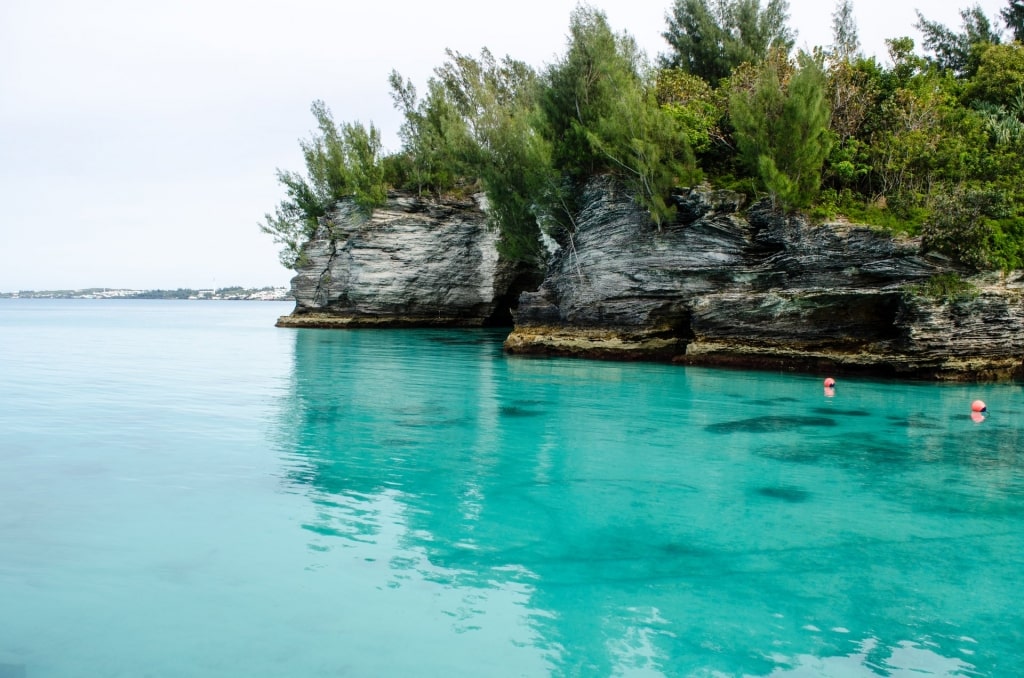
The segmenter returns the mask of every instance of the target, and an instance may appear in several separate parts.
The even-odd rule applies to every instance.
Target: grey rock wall
[[[1020,278],[995,276],[974,278],[977,294],[953,300],[924,297],[914,289],[935,274],[956,270],[946,258],[922,255],[917,240],[893,238],[873,228],[843,224],[811,225],[801,218],[783,216],[763,203],[742,214],[739,195],[697,188],[678,198],[678,220],[658,231],[627,195],[606,179],[593,182],[585,191],[576,234],[564,237],[539,290],[521,295],[515,329],[506,342],[508,352],[630,359],[661,359],[686,363],[870,373],[941,379],[982,379],[1020,376],[1024,348],[1024,303]]]
[[[367,218],[352,206],[342,202],[304,249],[305,262],[292,280],[292,292],[297,304],[292,314],[281,318],[277,325],[293,327],[422,326],[478,326],[511,322],[510,307],[515,304],[524,272],[498,257],[496,232],[489,227],[479,199],[441,201],[393,192],[385,205]]]

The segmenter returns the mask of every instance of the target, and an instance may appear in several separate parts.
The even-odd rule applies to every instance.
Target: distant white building
[[[270,289],[257,291],[247,296],[246,300],[280,301],[286,300],[290,298],[290,289],[283,287],[278,287]]]

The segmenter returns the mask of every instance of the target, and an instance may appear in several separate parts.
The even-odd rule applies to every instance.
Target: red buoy
[[[975,400],[971,405],[972,412],[982,413],[987,412],[987,408],[985,403],[980,400]]]
[[[830,377],[829,377],[824,380],[824,387],[827,388],[834,388],[836,383],[834,379]]]

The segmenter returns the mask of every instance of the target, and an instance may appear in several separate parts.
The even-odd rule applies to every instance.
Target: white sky
[[[420,91],[447,48],[476,55],[483,46],[540,67],[564,52],[569,16],[577,0],[520,0],[514,3],[459,0],[351,2],[324,0],[1,0],[0,5],[0,291],[93,287],[159,288],[285,285],[292,274],[277,263],[277,247],[257,224],[283,197],[274,177],[275,168],[302,170],[298,141],[313,129],[310,102],[323,98],[339,121],[372,121],[383,131],[386,145],[394,151],[401,117],[393,110],[386,79],[392,68],[412,79]],[[885,57],[884,38],[916,34],[914,9],[959,29],[958,9],[972,4],[971,0],[853,0],[863,51]],[[661,37],[671,0],[593,0],[592,5],[605,11],[614,29],[631,33],[652,58],[668,47]],[[830,43],[833,1],[790,0],[791,20],[799,48]],[[1005,0],[983,0],[980,4],[991,18],[1007,4]]]

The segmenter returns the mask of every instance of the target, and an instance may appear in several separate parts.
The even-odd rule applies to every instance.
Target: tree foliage
[[[941,70],[950,71],[960,77],[970,77],[977,71],[981,54],[987,46],[1000,43],[1000,36],[978,4],[960,11],[962,26],[961,31],[957,32],[937,22],[927,20],[920,11],[916,11],[918,20],[915,26],[924,35],[923,46],[931,55],[930,60]]]
[[[657,74],[656,89],[657,103],[666,110],[675,120],[676,125],[680,128],[693,152],[698,155],[710,150],[713,144],[724,142],[724,134],[721,128],[726,109],[724,97],[716,91],[703,79],[679,69],[663,69]]]
[[[808,55],[800,54],[796,68],[789,74],[775,61],[770,60],[762,66],[751,89],[736,87],[730,99],[730,113],[741,158],[759,179],[764,188],[787,208],[807,207],[815,197],[820,187],[822,167],[831,145],[831,137],[828,130],[830,115],[824,72],[820,63]]]
[[[273,236],[276,242],[284,246],[280,254],[282,263],[291,269],[300,261],[302,243],[313,236],[322,217],[340,200],[349,198],[361,209],[367,212],[384,203],[386,196],[380,134],[372,124],[367,127],[358,122],[336,125],[325,103],[319,100],[312,103],[311,110],[317,123],[317,131],[310,139],[299,140],[308,173],[304,176],[295,172],[277,170],[278,181],[285,187],[287,197],[278,205],[273,214],[267,213],[260,229]]]
[[[998,191],[984,190],[973,190],[965,191],[961,189],[950,193],[945,193],[937,197],[935,211],[922,230],[922,239],[925,250],[935,250],[948,255],[960,262],[978,270],[990,269],[996,262],[992,259],[997,256],[994,245],[997,234],[992,221],[1009,215],[1005,199]]]
[[[666,202],[672,187],[693,178],[693,156],[686,131],[669,112],[658,106],[654,88],[636,88],[620,98],[609,116],[599,119],[588,135],[593,146],[607,157],[610,163],[609,168],[623,177],[640,204],[647,208],[653,222],[659,226],[671,219],[676,210]]]
[[[970,99],[1000,106],[1010,105],[1024,90],[1024,47],[1018,42],[1008,44],[990,45],[981,53],[977,70],[975,75],[966,87],[966,96]]]
[[[411,80],[403,79],[396,70],[389,75],[393,103],[403,114],[405,120],[399,131],[403,149],[392,163],[392,181],[398,186],[424,193],[439,195],[454,188],[467,171],[463,163],[470,140],[466,122],[449,97],[442,84],[435,79],[429,82],[426,97],[421,101]]]
[[[1015,41],[1020,42],[1024,42],[1024,0],[1008,0],[1007,7],[1000,11],[1000,15],[1007,27],[1011,32]]]
[[[364,212],[383,202],[387,186],[438,196],[484,192],[489,217],[500,233],[499,248],[506,259],[542,263],[541,225],[571,235],[580,208],[581,188],[597,175],[614,175],[659,226],[673,219],[672,192],[704,177],[714,183],[772,197],[786,209],[808,209],[813,215],[839,214],[923,236],[924,246],[975,268],[1024,267],[1024,46],[1001,42],[998,30],[977,6],[961,10],[962,26],[954,30],[917,16],[924,39],[922,51],[907,36],[890,39],[888,63],[860,56],[851,0],[836,1],[832,45],[792,59],[785,0],[675,0],[666,20],[670,52],[655,71],[629,34],[613,32],[604,13],[584,5],[572,12],[565,51],[541,72],[509,57],[497,59],[485,48],[477,57],[450,51],[420,92],[394,71],[390,78],[392,97],[403,118],[400,149],[384,156],[377,128],[356,123],[335,124],[323,102],[313,103],[316,131],[301,143],[306,172],[277,171],[286,196],[260,227],[283,245],[282,262],[291,267],[300,262],[303,245],[330,221],[326,219],[342,199]],[[1000,16],[1019,39],[1024,0],[1010,0]]]
[[[675,0],[667,19],[669,28],[662,34],[673,50],[662,57],[662,66],[682,69],[715,85],[723,78],[728,77],[734,68],[745,62],[758,63],[764,60],[770,51],[781,49],[788,52],[794,43],[794,34],[788,27],[788,0],[770,0],[762,10],[760,0]]]
[[[317,121],[318,133],[300,143],[307,169],[309,190],[316,198],[323,211],[341,198],[352,197],[357,205],[367,210],[382,204],[386,197],[381,164],[381,147],[380,132],[371,124],[368,128],[359,122],[336,125],[330,111],[322,101],[315,101],[312,106],[312,112]]]
[[[837,61],[844,62],[850,62],[857,54],[860,47],[857,26],[853,14],[853,7],[852,0],[839,0],[832,15],[832,22],[833,42],[830,55]]]
[[[642,71],[642,59],[633,39],[626,35],[616,35],[611,29],[604,14],[589,7],[580,7],[572,14],[569,46],[565,57],[549,69],[542,107],[549,136],[552,140],[554,166],[568,178],[575,181],[605,171],[623,177],[657,225],[672,217],[673,208],[665,201],[677,181],[692,178],[694,161],[686,130],[677,125],[673,114],[658,104],[655,78]],[[558,214],[558,203],[552,203],[553,213]]]
[[[589,134],[601,120],[612,116],[623,93],[635,90],[641,86],[638,69],[640,54],[633,39],[626,35],[616,35],[611,29],[604,14],[587,6],[579,6],[571,15],[569,43],[565,56],[550,67],[546,74],[546,87],[541,102],[548,135],[553,141],[553,158],[555,165],[577,178],[588,176],[607,169],[609,162],[603,151],[595,147]]]
[[[538,130],[540,81],[536,73],[525,64],[507,57],[499,62],[485,48],[478,59],[448,50],[448,63],[435,70],[437,80],[465,124],[471,143],[465,144],[462,162],[479,180],[487,196],[489,214],[501,233],[499,249],[508,259],[539,264],[543,258],[538,221],[539,203],[554,182],[551,158],[551,144]]]

